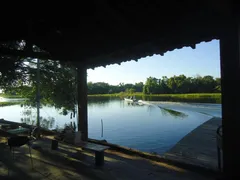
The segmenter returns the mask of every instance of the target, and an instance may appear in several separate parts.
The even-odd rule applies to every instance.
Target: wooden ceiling
[[[0,53],[7,55],[39,57],[40,58],[50,58],[55,60],[70,61],[84,64],[89,68],[127,61],[132,60],[136,60],[142,57],[158,54],[162,55],[167,51],[169,51],[186,46],[190,46],[194,48],[196,43],[219,38],[222,30],[229,17],[235,16],[234,11],[235,6],[229,1],[222,0],[218,1],[214,0],[189,1],[185,0],[171,0],[163,2],[158,0],[147,1],[119,0],[115,1],[109,0],[96,1],[91,0],[84,2],[79,1],[79,4],[62,3],[54,4],[43,4],[45,3],[24,6],[20,4],[2,11],[0,15],[1,19],[0,42],[22,40],[26,40],[28,45],[34,44],[49,53],[47,54],[12,50],[0,48]]]

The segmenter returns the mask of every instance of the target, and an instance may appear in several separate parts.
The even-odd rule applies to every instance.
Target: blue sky
[[[153,76],[151,77],[161,78],[162,76],[166,76],[170,77],[174,75],[178,75],[182,74],[193,77],[197,75],[211,75],[215,77],[220,77],[220,63],[219,44],[219,40],[215,40],[206,43],[204,42],[196,45],[196,50],[189,47],[186,47],[165,53],[164,56],[156,55],[139,59],[138,62],[133,61],[125,62],[120,65],[116,64],[106,66],[106,68],[102,67],[95,68],[94,70],[90,69],[88,71],[88,81],[95,82],[106,82],[110,84],[115,85],[119,84],[120,82],[127,83],[145,82],[147,77]]]

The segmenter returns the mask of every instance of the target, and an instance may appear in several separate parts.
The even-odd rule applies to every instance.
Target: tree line
[[[187,77],[184,75],[169,77],[164,76],[160,78],[148,77],[145,82],[146,83],[140,82],[134,84],[128,83],[121,83],[117,85],[113,85],[103,82],[99,82],[95,83],[91,82],[87,82],[88,88],[88,94],[111,94],[125,92],[129,94],[137,92],[145,94],[158,94],[191,93],[206,93],[221,92],[220,78],[215,78],[208,76]],[[40,73],[40,80],[39,84],[40,88],[40,94],[41,104],[49,104],[54,106],[59,109],[63,109],[63,114],[66,114],[66,110],[75,113],[77,100],[76,96],[77,94],[77,89],[76,68],[74,65],[67,62],[54,61],[50,60],[41,60],[39,69]],[[36,59],[24,58],[2,57],[1,55],[0,60],[0,65],[10,62],[9,68],[0,68],[0,89],[2,89],[4,93],[13,94],[28,98],[29,102],[32,106],[36,106],[36,85],[38,84],[37,77],[37,63]]]
[[[103,82],[91,83],[93,82],[89,82],[87,83],[88,87],[88,94],[110,94],[124,92],[131,93],[138,92],[142,92],[143,90],[144,85],[143,82],[141,82],[133,84],[127,83],[128,84],[120,83],[117,85],[111,85],[107,83]]]
[[[187,77],[184,75],[180,75],[178,76],[174,76],[169,78],[166,76],[161,77],[163,78],[147,77],[145,84],[141,82],[133,84],[127,83],[128,84],[121,83],[117,85],[111,85],[107,83],[103,82],[99,82],[95,83],[91,82],[88,82],[88,94],[108,94],[124,92],[128,93],[141,92],[144,94],[166,94],[189,93],[214,93],[221,92],[221,78],[215,78],[209,75],[205,76]]]

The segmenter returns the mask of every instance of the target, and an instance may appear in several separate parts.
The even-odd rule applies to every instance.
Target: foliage
[[[144,85],[142,82],[131,84],[127,84],[121,83],[118,85],[111,85],[107,83],[103,82],[99,82],[95,83],[91,82],[88,82],[88,95],[99,94],[115,94],[120,93],[124,95],[130,95],[136,92],[142,92],[147,95],[154,94],[171,94],[202,93],[221,93],[221,79],[219,78],[214,79],[213,77],[208,75],[203,77],[199,76],[195,77],[187,77],[184,75],[180,75],[178,76],[174,76],[169,78],[166,76],[161,77],[163,78],[158,79],[154,77],[148,77]]]
[[[187,77],[184,75],[178,75],[180,76],[175,76],[168,78],[165,76],[159,79],[152,77],[147,78],[146,82],[143,88],[143,93],[146,94],[169,94],[174,93],[172,94],[187,93],[212,93],[221,92],[221,87],[220,78],[218,78],[214,79],[213,77],[208,75],[203,77],[199,76],[195,77],[196,78],[191,77]]]
[[[108,83],[100,82],[95,83],[89,82],[88,83],[88,93],[91,94],[101,94],[112,93],[112,89],[111,91],[110,86]]]
[[[22,58],[19,57],[9,56],[0,55],[0,87],[5,86],[11,85],[17,82],[15,81],[22,76],[22,79],[24,79],[24,73],[21,72],[24,72],[25,68],[22,63]],[[2,47],[12,49],[22,49],[22,46],[21,41],[15,41],[13,42],[2,43],[0,44],[0,48]],[[19,69],[23,69],[22,70],[20,73]]]
[[[132,94],[136,91],[135,90],[134,88],[130,88],[128,89],[127,87],[126,92],[126,93],[131,94]]]
[[[40,75],[40,82],[39,80],[40,93],[41,105],[51,105],[63,110],[63,114],[67,114],[68,111],[72,111],[75,115],[76,95],[76,72],[74,66],[70,64],[64,63],[57,61],[45,60],[40,62],[40,69],[39,67]],[[36,98],[37,74],[37,63],[36,59],[24,59],[19,62],[21,65],[14,70],[24,75],[22,76],[14,76],[14,78],[6,82],[2,82],[0,85],[0,88],[2,88],[6,94],[24,97],[28,99],[28,103],[32,106],[36,106]]]
[[[114,94],[122,92],[132,93],[137,92],[142,92],[144,84],[141,82],[133,84],[127,84],[121,83],[118,85],[111,85],[107,83],[103,82],[95,82],[97,83],[88,82],[88,94],[92,95],[95,94]]]

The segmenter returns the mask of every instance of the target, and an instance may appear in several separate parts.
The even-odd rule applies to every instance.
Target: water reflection
[[[186,118],[188,115],[184,113],[178,111],[172,110],[174,109],[164,108],[160,106],[158,106],[160,109],[163,116],[169,116],[169,115],[174,117],[177,118]]]
[[[147,111],[149,114],[150,116],[151,114],[156,107],[152,105],[147,105],[148,107],[147,106]]]
[[[51,129],[52,129],[55,122],[55,119],[52,117],[45,118],[41,117],[40,118],[40,125],[42,128]],[[36,120],[32,119],[29,117],[23,117],[25,118],[21,118],[21,122],[24,123],[31,125],[36,125]]]
[[[98,106],[103,107],[108,107],[110,103],[109,102],[114,99],[114,98],[102,96],[98,97],[88,97],[88,106],[91,107],[97,107],[95,106],[100,107]]]
[[[182,119],[187,117],[188,115],[182,112],[174,110],[170,108],[166,108],[161,106],[157,106],[153,104],[146,105],[146,104],[139,103],[135,102],[128,102],[123,100],[121,101],[120,102],[120,107],[121,107],[125,108],[123,107],[127,106],[127,108],[132,107],[136,108],[143,107],[143,106],[147,107],[146,109],[149,115],[152,115],[152,111],[153,113],[156,109],[160,108],[160,109],[162,116],[173,116],[171,117]]]
[[[205,112],[208,114],[216,115],[221,114],[221,106],[208,104],[193,104],[164,102],[146,102],[154,105],[144,105],[129,103],[116,97],[90,97],[88,100],[88,128],[89,138],[98,139],[105,139],[109,142],[148,152],[157,152],[158,154],[162,154],[195,128],[212,117],[203,114],[198,112]],[[41,126],[48,128],[62,129],[66,125],[71,126],[71,121],[76,123],[75,128],[77,125],[77,116],[72,115],[66,116],[60,113],[59,109],[53,107],[43,106],[40,111],[41,118],[40,120]],[[26,107],[20,107],[19,105],[0,107],[0,118],[17,122],[24,122],[28,124],[36,124],[36,108],[28,106]],[[101,134],[102,126],[103,128],[103,138]],[[101,118],[103,120],[103,127],[101,122]],[[176,120],[183,118],[185,120]]]
[[[113,100],[120,103],[120,107],[122,108],[126,108],[124,107],[128,108],[135,107],[139,107],[143,106],[143,104],[136,102],[131,102],[123,100],[115,99],[117,100]]]
[[[37,119],[36,112],[33,112],[37,110],[35,109],[30,106],[24,106],[22,112],[21,111],[22,118],[20,119],[22,123],[25,123],[31,125],[36,125],[37,121],[36,121]],[[40,126],[47,129],[52,129],[55,122],[55,118],[50,116],[46,118],[43,118],[41,115],[39,120],[40,122]]]
[[[128,106],[141,106],[143,105],[135,102],[126,102]]]

